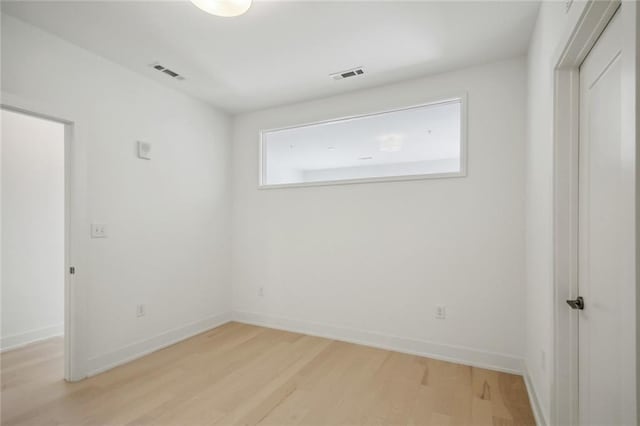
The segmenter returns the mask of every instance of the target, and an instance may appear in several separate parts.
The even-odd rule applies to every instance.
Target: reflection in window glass
[[[426,177],[459,176],[464,174],[462,133],[462,98],[438,103],[375,114],[262,132],[262,169],[261,184],[265,186],[274,185],[348,181],[402,177]]]

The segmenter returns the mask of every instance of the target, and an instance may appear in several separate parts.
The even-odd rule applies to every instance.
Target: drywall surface
[[[524,57],[345,95],[239,115],[234,120],[233,165],[233,308],[238,319],[349,339],[478,364],[519,371],[524,351],[524,156],[526,72]],[[459,178],[258,190],[258,151],[260,130],[281,127],[408,106],[463,93],[468,93],[468,176]],[[446,305],[446,320],[435,319],[435,305]]]
[[[554,66],[552,62],[567,23],[566,8],[564,2],[543,2],[531,43],[528,60],[528,91],[526,161],[526,356],[526,367],[546,424],[550,420],[551,403],[551,388],[553,381],[553,308],[553,148]]]
[[[64,128],[62,124],[9,111],[1,110],[2,180],[2,279],[1,283],[2,301],[2,326],[0,344],[2,350],[21,345],[43,338],[63,334],[64,309]]]
[[[71,201],[75,217],[74,239],[83,249],[70,247],[77,270],[73,285],[80,300],[78,310],[84,313],[76,325],[83,328],[84,337],[82,355],[85,372],[97,371],[216,323],[229,314],[230,304],[230,124],[228,116],[199,101],[160,85],[12,17],[2,15],[2,83],[3,101],[24,103],[73,122],[73,193],[82,197]],[[135,146],[138,139],[152,144],[152,160],[137,159]],[[89,229],[92,222],[107,225],[107,238],[90,239]],[[145,304],[146,316],[136,317],[136,304]]]

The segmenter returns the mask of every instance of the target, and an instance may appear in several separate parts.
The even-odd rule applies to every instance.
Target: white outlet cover
[[[107,236],[107,228],[105,224],[91,224],[91,238],[106,238]]]
[[[138,158],[148,160],[152,159],[151,158],[151,144],[147,142],[139,141],[137,141],[137,150]]]

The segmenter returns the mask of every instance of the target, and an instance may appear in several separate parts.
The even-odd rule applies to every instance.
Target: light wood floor
[[[235,323],[230,323],[120,367],[77,383],[66,383],[61,379],[63,366],[62,339],[54,339],[2,354],[2,425],[215,425],[224,424],[317,425],[372,424],[405,425],[535,425],[523,380],[518,376],[320,338]]]

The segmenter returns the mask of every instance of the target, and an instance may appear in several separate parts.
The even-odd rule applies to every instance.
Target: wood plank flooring
[[[2,354],[1,425],[254,425],[491,425],[498,426],[535,424],[522,377],[353,344],[237,323],[229,323],[112,370],[77,383],[63,382],[62,339],[54,339]]]

